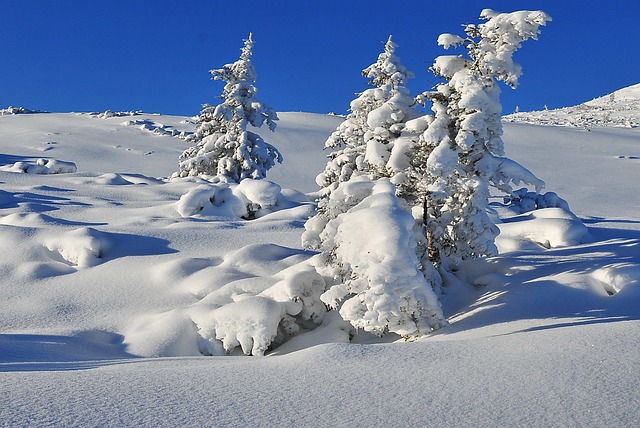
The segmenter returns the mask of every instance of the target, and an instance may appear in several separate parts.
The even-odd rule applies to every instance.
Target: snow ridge
[[[502,117],[505,122],[524,123],[549,126],[557,126],[580,127],[588,130],[592,127],[619,127],[634,128],[640,126],[640,83],[619,90],[612,93],[575,106],[556,109],[527,112],[518,112]]]

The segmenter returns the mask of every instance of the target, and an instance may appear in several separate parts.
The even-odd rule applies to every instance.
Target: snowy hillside
[[[575,106],[557,109],[528,112],[518,112],[505,116],[504,120],[508,122],[525,123],[543,125],[580,127],[588,130],[593,127],[640,127],[640,83],[632,86],[621,89],[610,94]]]
[[[237,200],[256,198],[253,186],[231,189],[222,208],[197,205],[201,178],[167,180],[176,169],[178,156],[189,145],[180,137],[194,131],[189,118],[144,114],[6,114],[0,121],[0,426],[352,426],[636,426],[640,421],[640,199],[636,188],[640,173],[639,85],[585,104],[594,117],[580,125],[582,110],[511,114],[505,127],[506,154],[531,170],[569,204],[570,211],[555,207],[521,213],[494,205],[500,218],[499,256],[465,264],[439,296],[449,325],[419,341],[407,343],[392,335],[380,337],[359,333],[351,340],[342,320],[329,316],[319,328],[298,335],[261,357],[244,357],[238,347],[230,356],[203,356],[225,352],[203,343],[211,324],[237,330],[226,316],[210,317],[214,309],[226,308],[235,318],[247,313],[237,296],[248,295],[266,306],[274,305],[277,286],[314,280],[312,274],[297,267],[313,255],[301,247],[302,224],[314,210],[315,176],[323,170],[327,157],[321,146],[343,118],[304,113],[282,113],[275,134],[261,129],[260,134],[282,152],[285,161],[268,172],[266,192],[273,196],[272,208],[247,221],[233,211]],[[592,131],[529,124],[588,126]]]

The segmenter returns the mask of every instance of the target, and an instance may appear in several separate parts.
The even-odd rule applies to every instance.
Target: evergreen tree
[[[216,107],[205,104],[197,120],[196,132],[188,138],[195,145],[183,152],[179,159],[179,171],[173,175],[183,177],[201,175],[218,175],[239,183],[244,178],[262,179],[266,177],[266,172],[278,162],[282,162],[282,156],[276,148],[262,139],[258,134],[247,130],[248,125],[259,127],[266,123],[271,131],[275,131],[277,115],[271,108],[256,98],[257,90],[255,86],[256,74],[251,58],[254,42],[250,34],[245,41],[238,61],[210,71],[213,80],[221,80],[226,83],[221,96],[223,102]]]
[[[349,180],[353,174],[369,174],[372,178],[390,176],[386,166],[392,147],[389,143],[400,135],[406,121],[416,115],[413,109],[415,101],[405,86],[408,79],[414,76],[401,62],[395,53],[397,46],[389,36],[382,53],[378,56],[377,61],[362,71],[362,75],[369,79],[369,85],[374,86],[362,92],[350,105],[351,112],[346,119],[331,135],[325,143],[325,148],[340,148],[329,155],[330,160],[325,169],[315,180],[323,189],[323,193],[326,197],[341,182]]]
[[[356,177],[365,176],[370,180],[391,176],[391,171],[387,166],[395,141],[402,133],[405,123],[419,114],[414,108],[415,99],[409,95],[405,82],[414,76],[400,61],[395,52],[397,45],[389,36],[382,53],[378,56],[377,61],[362,71],[362,75],[369,79],[369,85],[374,86],[361,93],[350,105],[351,112],[344,121],[331,135],[325,143],[325,148],[337,148],[329,156],[329,160],[324,171],[315,180],[321,188],[321,197],[318,202],[317,215],[310,221],[319,223],[310,230],[321,230],[324,224],[339,214],[339,209],[329,209],[327,205],[330,193],[342,183]],[[317,248],[319,238],[309,231],[302,239],[310,248]],[[342,212],[348,210],[351,206],[345,205]]]
[[[468,58],[457,56],[443,56],[436,58],[431,70],[446,81],[437,86],[435,93],[425,94],[433,102],[434,120],[422,135],[419,142],[428,156],[420,174],[426,177],[428,184],[419,190],[427,208],[425,226],[432,235],[438,253],[437,261],[447,267],[454,266],[462,260],[496,253],[495,238],[499,232],[487,214],[490,185],[507,193],[512,192],[512,184],[523,182],[540,188],[544,184],[523,167],[505,157],[502,134],[499,80],[515,89],[521,72],[520,66],[511,59],[521,42],[531,38],[536,39],[540,27],[551,19],[542,11],[521,11],[510,13],[498,13],[487,9],[480,14],[485,23],[465,26],[466,39],[449,33],[441,35],[437,42],[446,48],[462,45],[467,49]]]
[[[396,44],[389,38],[377,61],[362,72],[373,87],[363,92],[351,104],[351,113],[325,143],[325,147],[343,147],[330,155],[330,159],[324,172],[318,176],[317,183],[323,187],[316,215],[306,222],[303,237],[303,246],[320,251],[320,271],[325,278],[331,278],[321,299],[355,327],[381,335],[390,332],[409,338],[428,333],[447,324],[433,289],[439,287],[440,277],[433,265],[423,266],[416,256],[415,223],[410,207],[396,195],[396,187],[389,179],[394,173],[392,153],[403,132],[407,121],[419,115],[414,109],[415,99],[411,97],[405,85],[411,74],[400,62],[395,54]]]

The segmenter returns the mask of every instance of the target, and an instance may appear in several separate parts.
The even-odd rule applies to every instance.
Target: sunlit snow
[[[526,198],[509,209],[500,205],[503,195],[494,195],[492,216],[499,220],[498,256],[466,263],[438,294],[448,326],[410,344],[393,334],[380,337],[354,330],[334,313],[313,305],[312,282],[322,280],[313,267],[314,254],[301,248],[304,221],[313,213],[317,175],[324,169],[327,154],[322,145],[343,118],[303,113],[279,113],[279,126],[268,140],[282,152],[285,161],[268,172],[268,182],[214,183],[198,178],[168,180],[187,144],[181,137],[194,131],[190,119],[132,112],[124,114],[28,114],[15,108],[0,119],[0,423],[9,426],[318,426],[582,426],[635,426],[640,419],[640,357],[640,201],[637,190],[640,167],[638,112],[621,106],[614,115],[628,114],[629,127],[562,127],[505,123],[505,153],[546,182],[547,201]],[[386,223],[344,236],[364,240],[385,234]],[[625,106],[639,98],[615,95],[602,102]],[[321,327],[298,330],[293,319]],[[381,253],[398,243],[380,242]],[[351,254],[356,259],[373,263],[373,259]],[[564,122],[578,113],[566,112]],[[266,357],[243,357],[250,352]],[[365,220],[353,214],[349,221]]]

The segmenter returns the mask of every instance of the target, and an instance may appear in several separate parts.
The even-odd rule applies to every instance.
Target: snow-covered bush
[[[326,309],[319,296],[325,288],[324,280],[309,263],[300,263],[289,268],[278,275],[283,278],[257,294],[235,294],[231,302],[211,311],[193,310],[193,319],[198,328],[199,334],[210,345],[209,349],[215,351],[217,343],[222,342],[225,351],[229,352],[239,346],[246,355],[262,355],[273,345],[280,344],[299,333],[307,326],[316,327],[322,322]]]
[[[510,13],[499,13],[486,9],[480,14],[485,23],[465,26],[466,39],[449,33],[441,35],[437,42],[446,48],[462,45],[467,49],[468,59],[461,56],[443,56],[436,58],[431,70],[446,81],[436,86],[436,92],[424,94],[433,104],[434,120],[422,135],[413,161],[422,163],[417,180],[427,179],[427,186],[412,186],[420,192],[413,199],[424,199],[426,229],[432,234],[438,262],[446,266],[454,266],[464,259],[496,254],[494,241],[499,231],[486,213],[490,186],[511,194],[513,184],[523,183],[536,187],[537,192],[544,184],[523,167],[505,157],[502,139],[501,110],[499,80],[515,89],[521,72],[520,66],[511,59],[524,40],[537,38],[539,28],[551,19],[542,11],[521,11]]]
[[[550,208],[561,208],[567,212],[571,212],[568,203],[554,192],[550,192],[542,193],[529,191],[527,188],[521,188],[504,197],[503,200],[504,204],[520,213],[525,213],[539,209]]]
[[[310,331],[322,324],[327,310],[319,297],[325,289],[325,280],[308,259],[292,264],[282,261],[301,252],[270,244],[248,245],[227,256],[222,264],[201,270],[208,277],[217,273],[224,277],[234,273],[244,279],[233,281],[211,281],[210,289],[197,291],[202,298],[189,306],[158,314],[145,314],[139,317],[125,333],[128,349],[137,354],[150,356],[223,355],[235,352],[237,347],[246,355],[261,355],[295,336]],[[265,275],[262,264],[291,264],[271,276]],[[179,289],[187,285],[191,293],[192,280],[177,285]],[[244,271],[243,268],[253,268],[259,271]],[[301,257],[293,257],[296,261]]]
[[[579,218],[569,211],[562,208],[541,208],[532,212],[519,215],[505,219],[499,226],[501,233],[499,239],[501,246],[501,250],[520,250],[525,247],[522,242],[532,242],[547,249],[556,247],[580,245],[589,241],[590,237],[588,229]]]
[[[90,267],[99,264],[110,244],[109,241],[103,233],[92,228],[84,227],[63,233],[47,237],[44,242],[45,247],[53,258],[57,260],[74,266],[83,267]]]
[[[266,177],[266,172],[278,162],[282,162],[282,156],[276,148],[262,139],[258,134],[247,130],[249,124],[258,128],[266,122],[271,131],[275,131],[277,116],[274,111],[256,98],[257,90],[255,86],[256,73],[251,61],[252,49],[254,42],[250,36],[245,42],[238,61],[210,71],[213,80],[221,80],[226,83],[221,96],[223,102],[217,106],[205,105],[197,119],[196,131],[186,139],[196,144],[183,152],[179,159],[179,170],[173,176],[180,177],[203,175],[223,175],[238,183],[245,178],[261,179]]]

